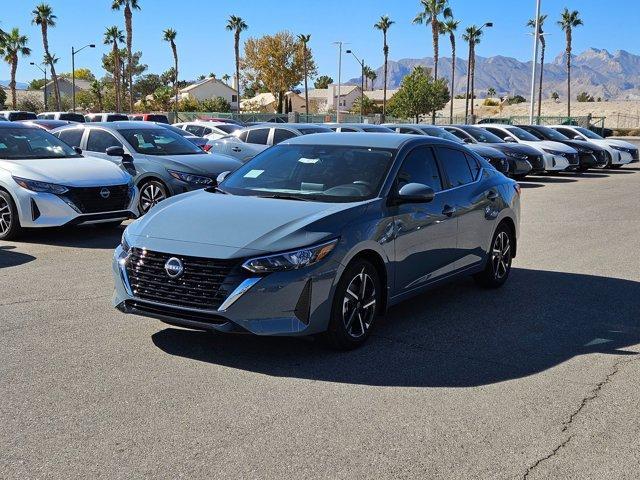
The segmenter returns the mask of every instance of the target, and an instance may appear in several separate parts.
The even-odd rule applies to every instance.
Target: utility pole
[[[336,112],[336,123],[340,123],[340,108],[341,86],[341,67],[342,47],[344,42],[340,41],[336,41],[338,42],[333,42],[334,45],[338,45],[339,49],[338,68],[338,82],[337,91]]]

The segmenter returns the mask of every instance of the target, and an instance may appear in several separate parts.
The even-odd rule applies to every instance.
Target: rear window
[[[320,127],[315,128],[313,127],[310,127],[306,128],[298,128],[299,132],[303,135],[319,133],[326,133],[331,131],[332,130],[326,128]]]
[[[266,145],[268,140],[269,130],[270,129],[262,128],[260,129],[250,130],[247,137],[246,142],[248,143]]]
[[[75,122],[84,123],[85,119],[83,115],[75,113],[69,112],[65,113],[61,113],[59,116],[59,120],[73,121]]]
[[[148,114],[147,117],[147,121],[149,121],[163,123],[169,124],[169,122],[167,116],[162,114]]]
[[[35,113],[31,112],[14,112],[9,114],[8,120],[13,121],[26,120],[30,120],[37,119],[37,115]]]
[[[126,115],[120,114],[110,114],[112,115],[107,115],[106,121],[108,122],[123,121],[128,121],[129,119]]]

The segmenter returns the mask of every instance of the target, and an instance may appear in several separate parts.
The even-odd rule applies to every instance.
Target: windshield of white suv
[[[452,141],[456,143],[463,143],[462,140],[451,133],[442,128],[438,127],[419,127],[426,135],[430,136],[444,139]]]
[[[526,131],[518,127],[508,126],[510,127],[505,127],[506,130],[517,138],[521,140],[528,141],[541,141],[538,138]]]
[[[263,152],[231,174],[220,184],[221,191],[237,195],[256,196],[328,202],[347,202],[358,201],[374,198],[379,192],[393,161],[395,151],[390,149],[377,149],[364,147],[301,145],[277,145]]]
[[[63,158],[80,157],[80,155],[72,148],[48,132],[40,128],[0,128],[0,159],[18,160],[22,159]]]
[[[490,144],[505,143],[503,139],[492,133],[482,128],[476,127],[465,127],[463,130],[470,135],[477,141],[480,143],[486,143]]]
[[[581,127],[572,127],[586,137],[590,139],[602,139],[604,138],[588,129]]]
[[[183,137],[165,128],[159,127],[152,129],[124,129],[118,131],[134,149],[137,152],[142,154],[159,156],[166,155],[178,155],[201,154],[203,153],[201,149],[191,142]]]

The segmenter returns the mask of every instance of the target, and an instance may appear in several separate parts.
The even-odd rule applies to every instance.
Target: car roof
[[[136,128],[139,129],[157,129],[158,127],[153,122],[139,121],[117,121],[113,122],[95,122],[88,124],[84,125],[88,127],[94,126],[98,126],[109,129],[116,130]]]
[[[27,129],[40,128],[30,125],[19,122],[5,121],[7,122],[0,122],[0,128],[23,128]]]
[[[514,127],[515,125],[510,124],[490,123],[487,123],[483,124],[477,124],[478,127],[483,128],[487,127],[500,128],[504,129],[508,127]]]
[[[338,123],[334,122],[332,123],[327,123],[323,125],[325,125],[333,127],[355,127],[359,128],[372,127],[386,127],[386,125],[381,125],[368,123],[348,122],[342,122]]]
[[[455,143],[447,140],[427,136],[421,137],[416,135],[392,133],[384,135],[375,135],[365,132],[353,132],[337,133],[333,132],[331,133],[322,133],[299,136],[286,140],[280,144],[303,145],[323,145],[364,147],[379,148],[398,148],[408,141],[419,139],[434,144],[451,145]]]
[[[386,123],[379,126],[388,127],[394,127],[392,128],[401,127],[411,127],[415,128],[428,127],[441,127],[438,125],[423,124],[405,123]]]

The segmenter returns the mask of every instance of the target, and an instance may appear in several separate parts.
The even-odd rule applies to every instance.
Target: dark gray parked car
[[[153,317],[172,324],[203,330],[250,332],[261,335],[323,335],[335,348],[353,348],[366,340],[377,319],[388,307],[439,283],[464,275],[473,275],[483,286],[498,287],[507,280],[517,248],[520,213],[520,187],[461,144],[426,136],[358,133],[330,133],[295,137],[265,151],[225,178],[218,188],[209,188],[170,199],[127,227],[113,260],[115,283],[114,305],[123,312]]]
[[[154,205],[171,196],[193,190],[215,185],[216,177],[224,171],[234,170],[242,164],[238,161],[225,155],[210,155],[183,137],[162,126],[158,126],[151,122],[125,121],[124,122],[88,123],[57,129],[51,132],[72,147],[78,147],[94,157],[107,159],[122,165],[133,177],[140,191],[140,213],[144,214]]]

